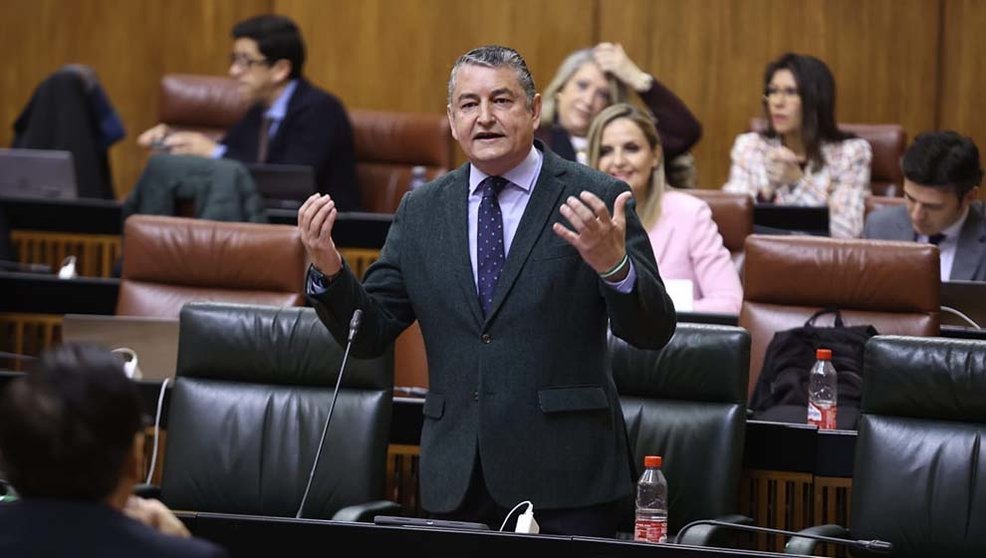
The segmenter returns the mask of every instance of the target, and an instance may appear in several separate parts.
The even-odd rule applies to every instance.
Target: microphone
[[[675,538],[675,544],[680,544],[686,532],[693,527],[701,525],[708,525],[731,529],[762,533],[797,537],[842,545],[854,548],[867,550],[875,552],[886,553],[893,551],[893,544],[887,541],[877,540],[866,540],[844,539],[810,533],[789,531],[750,525],[746,525],[714,520],[696,520],[687,524],[680,530]]]
[[[350,323],[348,336],[342,363],[341,363],[328,414],[325,421],[316,453],[308,478],[305,490],[300,504],[295,516],[296,519],[301,519],[303,509],[308,497],[330,422],[333,414],[334,408],[339,391],[343,375],[347,362],[352,342],[361,324],[362,316],[362,309],[356,309],[353,314]]]
[[[348,338],[347,339],[347,343],[351,343],[353,340],[361,324],[362,316],[363,313],[361,309],[356,309],[353,314],[350,322]]]

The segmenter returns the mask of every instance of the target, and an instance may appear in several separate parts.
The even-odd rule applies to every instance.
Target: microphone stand
[[[746,525],[715,520],[697,520],[687,524],[679,530],[674,542],[680,545],[686,531],[696,526],[705,525],[731,529],[770,534],[809,539],[823,542],[832,543],[875,552],[887,553],[893,551],[893,544],[887,541],[877,540],[865,540],[845,539],[806,532],[796,532],[750,525]]]
[[[324,443],[327,432],[333,413],[347,361],[353,340],[361,324],[362,314],[362,310],[356,308],[351,319],[349,332],[346,346],[333,394],[328,414],[325,421],[316,453],[308,478],[305,490],[300,504],[295,516],[298,519],[302,518],[302,511],[308,497]]]

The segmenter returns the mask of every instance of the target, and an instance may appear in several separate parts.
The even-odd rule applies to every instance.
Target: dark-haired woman
[[[727,191],[748,193],[759,201],[785,205],[812,206],[828,206],[830,210],[830,232],[833,237],[851,238],[860,236],[863,227],[864,203],[869,190],[870,170],[872,151],[868,142],[840,131],[835,122],[835,82],[827,66],[815,57],[788,53],[768,65],[764,77],[763,105],[769,128],[763,133],[746,133],[737,137],[731,152],[732,163],[729,180],[722,188]]]

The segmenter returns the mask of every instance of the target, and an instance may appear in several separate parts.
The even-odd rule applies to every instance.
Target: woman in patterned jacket
[[[767,122],[767,131],[741,134],[734,142],[729,180],[722,188],[727,191],[748,193],[758,201],[783,205],[814,206],[828,206],[830,210],[830,232],[833,237],[851,238],[860,236],[863,227],[864,203],[869,191],[870,169],[872,154],[869,142],[839,130],[835,122],[835,83],[830,71],[821,60],[810,56],[788,53],[768,65],[764,77],[763,107]]]

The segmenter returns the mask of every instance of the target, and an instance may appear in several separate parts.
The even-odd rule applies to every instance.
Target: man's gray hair
[[[508,47],[496,45],[487,45],[472,49],[458,58],[451,70],[448,85],[448,105],[452,106],[452,96],[456,84],[457,74],[460,67],[467,64],[492,68],[508,67],[514,69],[526,96],[526,104],[528,108],[532,107],[536,93],[536,89],[533,78],[522,56],[515,50]]]

